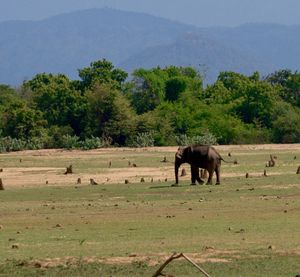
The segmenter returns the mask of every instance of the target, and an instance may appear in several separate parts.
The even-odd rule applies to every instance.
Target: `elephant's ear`
[[[184,148],[186,147],[179,147],[176,154],[176,158],[177,158],[181,159],[183,154]]]

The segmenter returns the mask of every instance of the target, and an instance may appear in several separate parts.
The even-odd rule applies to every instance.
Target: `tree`
[[[273,137],[273,141],[277,143],[300,143],[300,109],[291,105],[291,104],[281,101],[276,104],[272,120],[273,124],[272,129]]]
[[[133,135],[135,134],[135,114],[126,98],[119,91],[107,84],[101,84],[97,83],[87,92],[88,110],[88,119],[85,132],[86,136],[111,137],[114,143],[120,145],[125,145],[127,140]]]
[[[162,103],[165,97],[165,81],[168,75],[159,68],[155,68],[150,70],[140,69],[133,71],[133,88],[131,97],[131,101],[133,106],[139,115],[140,114],[153,110],[161,103]]]
[[[6,107],[6,109],[2,115],[2,120],[4,124],[3,133],[4,136],[10,136],[16,138],[28,139],[32,137],[37,137],[41,135],[46,124],[45,120],[43,120],[42,113],[33,109],[29,108],[25,103],[14,103]]]
[[[165,94],[166,99],[170,101],[174,101],[178,100],[179,97],[182,92],[185,91],[188,85],[188,81],[183,77],[175,77],[168,79],[166,82]]]
[[[293,73],[295,74],[290,75],[288,79],[286,80],[284,88],[282,95],[283,99],[292,104],[300,108],[300,74],[297,72]]]
[[[42,73],[35,76],[32,80],[28,81],[23,84],[25,90],[30,90],[32,93],[32,107],[42,112],[50,127],[51,125],[63,126],[71,126],[76,135],[80,135],[84,128],[85,122],[85,117],[87,106],[87,101],[85,96],[81,94],[81,92],[75,89],[72,82],[65,75],[61,74],[55,75]]]
[[[280,85],[284,87],[286,84],[287,80],[291,77],[292,73],[292,71],[287,69],[283,69],[283,70],[276,71],[273,73],[268,75],[268,76],[264,79],[272,85]]]
[[[97,61],[91,63],[90,66],[79,70],[79,76],[81,79],[80,86],[81,90],[89,89],[97,82],[102,83],[106,83],[110,84],[114,88],[120,89],[122,85],[125,81],[128,76],[126,72],[120,69],[114,68],[113,64],[105,59]]]

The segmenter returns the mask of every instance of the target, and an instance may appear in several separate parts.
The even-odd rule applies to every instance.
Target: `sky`
[[[300,8],[300,0],[0,0],[0,22],[10,20],[38,20],[59,14],[85,9],[106,7],[131,11],[142,12],[202,27],[219,26],[237,26],[246,23],[255,23],[259,22],[276,23],[290,25],[300,25],[300,18],[299,14]]]

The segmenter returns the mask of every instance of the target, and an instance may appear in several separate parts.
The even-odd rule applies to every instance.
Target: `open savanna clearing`
[[[190,173],[188,164],[181,166],[187,170],[187,176],[180,178],[180,187],[172,187],[174,180],[174,157],[177,147],[131,149],[127,148],[100,149],[88,151],[39,150],[0,154],[0,176],[5,190],[0,191],[0,276],[151,276],[164,261],[174,252],[183,252],[213,276],[294,276],[300,272],[300,174],[295,174],[300,164],[300,144],[289,145],[257,145],[215,146],[224,159],[230,161],[237,160],[238,164],[221,163],[221,186],[205,185],[190,186]],[[176,276],[201,276],[197,269],[181,259],[173,262],[166,268],[167,272]],[[275,167],[265,167],[271,154],[277,157]],[[64,174],[68,165],[73,165],[73,174]],[[99,185],[90,185],[90,179],[94,180]],[[168,162],[162,162],[165,156]],[[265,169],[267,177],[263,176]],[[82,183],[77,183],[79,177]]]

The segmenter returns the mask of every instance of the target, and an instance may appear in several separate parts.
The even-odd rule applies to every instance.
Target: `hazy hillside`
[[[18,84],[25,78],[29,78],[34,74],[40,72],[64,72],[73,77],[77,76],[77,69],[87,65],[92,61],[99,59],[106,58],[117,64],[143,49],[157,45],[171,42],[180,34],[196,28],[182,24],[143,14],[124,12],[108,9],[96,9],[66,14],[35,22],[23,21],[7,22],[0,24],[0,83]]]
[[[247,54],[247,52],[236,49],[199,33],[191,33],[181,36],[175,41],[167,45],[150,47],[135,55],[119,65],[129,72],[134,69],[139,67],[150,68],[154,67],[158,65],[165,66],[172,64],[178,66],[192,66],[196,68],[206,76],[206,82],[213,82],[218,75],[220,71],[233,71],[246,74],[250,74],[257,70],[263,73],[271,72],[274,68],[272,66],[261,63],[259,59],[256,59],[252,56]]]
[[[272,64],[276,68],[288,68],[294,70],[300,70],[300,57],[299,53],[300,39],[300,26],[289,26],[274,24],[245,24],[238,27],[232,28],[215,28],[203,29],[204,32],[217,40],[231,46],[234,45],[238,48],[242,49],[250,55],[260,60],[266,64]]]
[[[144,14],[106,9],[94,9],[56,16],[42,21],[9,21],[0,24],[0,83],[18,85],[25,79],[31,78],[34,74],[43,72],[62,73],[68,74],[72,78],[77,78],[77,69],[86,66],[92,61],[104,58],[111,60],[116,66],[121,66],[130,71],[139,67],[163,66],[168,64],[197,66],[205,64],[204,68],[208,69],[208,79],[212,80],[217,76],[220,70],[232,70],[244,73],[250,73],[255,70],[265,73],[281,68],[299,69],[300,57],[297,53],[300,40],[300,27],[290,27],[278,25],[248,24],[235,28],[215,28],[203,29]]]

